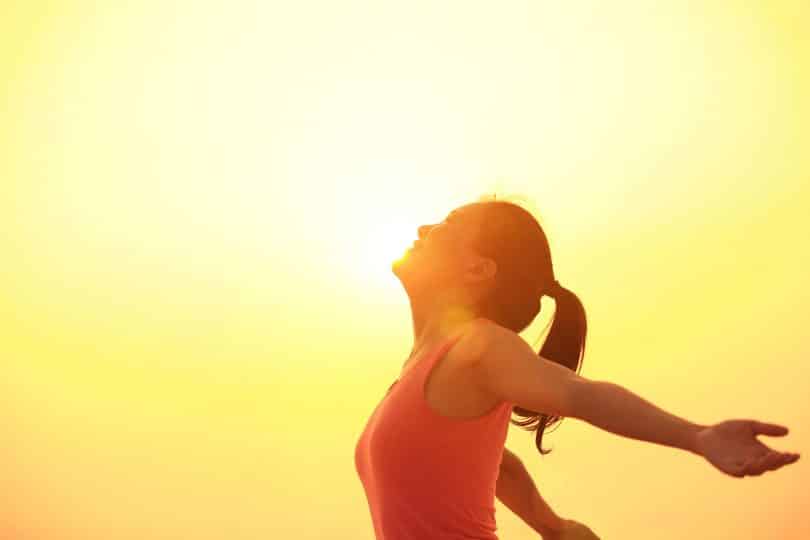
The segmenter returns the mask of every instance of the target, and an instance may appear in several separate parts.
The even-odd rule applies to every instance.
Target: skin
[[[446,336],[461,329],[476,318],[471,308],[492,286],[497,270],[496,262],[479,254],[472,245],[485,217],[484,203],[473,203],[454,209],[441,223],[418,226],[416,246],[392,264],[392,271],[399,279],[409,297],[412,316],[414,340],[411,356],[437,344]]]

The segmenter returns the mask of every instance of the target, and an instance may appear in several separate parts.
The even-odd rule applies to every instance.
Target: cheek
[[[463,260],[455,253],[445,253],[435,261],[436,272],[442,275],[452,279],[459,277],[462,274],[464,266]]]

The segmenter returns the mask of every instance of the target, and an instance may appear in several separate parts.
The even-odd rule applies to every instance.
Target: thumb
[[[752,429],[755,434],[759,434],[773,436],[783,436],[787,434],[789,430],[784,426],[752,420],[751,425]]]

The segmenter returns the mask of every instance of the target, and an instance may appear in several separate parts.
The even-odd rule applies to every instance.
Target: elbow
[[[519,457],[509,450],[508,448],[504,447],[501,462],[499,467],[503,470],[512,470],[522,465],[522,462]]]
[[[593,402],[592,397],[598,382],[580,377],[572,380],[567,393],[567,398],[562,416],[586,420],[590,415],[590,404]]]

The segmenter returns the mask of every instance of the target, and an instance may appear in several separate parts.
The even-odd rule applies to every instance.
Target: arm
[[[488,324],[475,334],[477,355],[472,360],[473,382],[484,391],[500,399],[512,402],[523,408],[562,417],[575,417],[618,435],[686,450],[704,458],[723,473],[736,477],[753,476],[796,462],[800,457],[799,453],[775,451],[758,440],[757,435],[785,436],[788,432],[787,426],[750,419],[735,419],[708,426],[696,424],[668,413],[628,390],[616,384],[585,379],[569,369],[537,355],[518,334],[494,324]]]
[[[575,416],[600,428],[618,435],[676,448],[699,454],[696,443],[698,433],[709,426],[697,424],[668,413],[625,388],[612,382],[594,381],[585,381],[577,385],[575,399],[577,403]]]
[[[706,427],[669,414],[621,386],[609,382],[591,381],[563,366],[541,357],[515,332],[490,323],[478,336],[480,355],[473,361],[474,379],[481,389],[500,399],[510,401],[523,408],[557,416],[578,418],[600,428],[622,436],[678,448],[697,453],[697,433]]]
[[[749,419],[734,419],[707,426],[692,423],[664,411],[622,387],[608,382],[589,382],[578,386],[580,389],[575,396],[580,417],[596,426],[620,435],[689,451],[703,457],[720,471],[733,477],[758,476],[766,471],[778,469],[799,459],[799,454],[775,451],[756,439],[758,435],[785,436],[789,429],[781,425]]]
[[[531,477],[519,457],[505,448],[496,485],[496,497],[527,524],[545,538],[556,532],[560,531],[563,525],[563,521],[548,505],[540,495]]]

